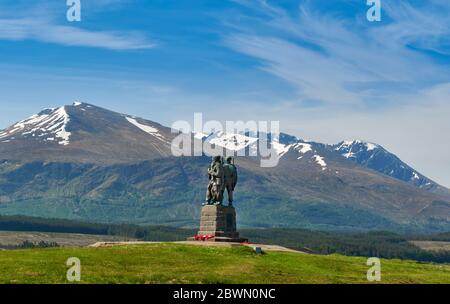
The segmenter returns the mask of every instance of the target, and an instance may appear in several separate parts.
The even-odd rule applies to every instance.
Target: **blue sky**
[[[382,0],[382,21],[370,23],[366,18],[366,0],[304,0],[288,1],[236,0],[232,1],[164,0],[82,0],[82,21],[70,23],[66,19],[66,0],[1,0],[0,12],[0,129],[45,107],[69,104],[76,99],[122,112],[137,115],[169,125],[178,119],[192,120],[194,112],[203,112],[206,119],[279,120],[283,131],[308,139],[331,143],[346,139],[358,138],[379,143],[395,153],[423,173],[450,187],[450,144],[448,140],[450,106],[450,2],[446,0]]]

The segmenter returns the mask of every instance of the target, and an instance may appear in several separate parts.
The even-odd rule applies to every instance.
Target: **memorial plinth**
[[[219,242],[245,242],[249,240],[240,238],[236,228],[236,213],[235,208],[231,206],[215,205],[204,205],[201,210],[200,229],[195,237],[188,238],[191,240],[203,240]]]

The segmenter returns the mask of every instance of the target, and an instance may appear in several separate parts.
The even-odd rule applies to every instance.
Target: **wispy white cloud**
[[[375,37],[390,37],[391,42],[401,46],[412,45],[423,49],[437,52],[443,54],[450,55],[450,20],[448,17],[450,13],[450,2],[446,0],[432,0],[419,6],[413,6],[409,1],[400,1],[393,3],[387,2],[384,6],[384,11],[394,20],[389,24],[374,30]]]
[[[0,21],[0,40],[20,41],[25,40],[33,40],[41,42],[57,44],[68,46],[73,46],[99,48],[114,50],[128,50],[149,49],[157,47],[157,43],[147,38],[145,34],[139,31],[121,31],[111,30],[111,31],[87,29],[83,27],[83,22],[70,23],[62,24],[57,22],[55,17],[56,13],[63,14],[67,8],[63,6],[58,8],[53,5],[47,4],[34,5],[30,4],[25,10],[21,1],[11,6],[1,6]],[[89,2],[86,4],[95,8],[113,6],[123,3],[123,0],[103,0],[99,2]],[[17,6],[17,10],[13,9]]]
[[[154,48],[158,45],[150,41],[143,35],[139,33],[127,32],[90,31],[77,27],[52,24],[44,21],[38,21],[27,19],[0,19],[0,39],[7,40],[35,40],[43,42],[60,44],[68,46],[75,46],[101,48],[115,50],[130,50]]]
[[[446,68],[440,66],[425,54],[411,49],[410,43],[415,43],[424,48],[438,50],[441,54],[450,49],[442,42],[450,33],[449,21],[445,17],[450,11],[442,12],[435,17],[426,13],[437,8],[414,8],[406,2],[401,1],[395,2],[395,9],[387,6],[386,11],[392,21],[376,25],[370,24],[361,18],[336,16],[317,9],[308,1],[302,3],[294,14],[270,5],[265,1],[247,1],[239,0],[238,2],[258,12],[258,16],[234,18],[240,22],[226,21],[232,25],[233,32],[224,38],[226,45],[239,52],[260,59],[262,69],[292,84],[298,92],[298,99],[300,106],[305,101],[312,101],[319,105],[358,105],[363,106],[379,104],[380,106],[400,104],[409,100],[411,96],[427,86],[447,82],[450,76]],[[439,4],[441,0],[434,0]]]

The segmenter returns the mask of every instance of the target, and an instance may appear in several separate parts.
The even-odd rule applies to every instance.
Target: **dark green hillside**
[[[168,158],[131,164],[121,164],[105,166],[73,163],[54,163],[34,162],[30,163],[4,162],[0,165],[0,214],[10,215],[18,214],[52,218],[62,218],[96,222],[148,224],[161,224],[182,227],[192,227],[197,225],[201,201],[203,203],[206,180],[205,169],[211,160],[206,157],[196,158]],[[324,181],[314,184],[309,184],[307,173],[299,179],[284,177],[278,173],[286,168],[281,164],[279,168],[263,170],[255,163],[243,161],[239,169],[240,179],[236,194],[239,224],[243,227],[299,227],[315,229],[363,230],[424,231],[445,231],[450,225],[444,220],[410,222],[406,225],[396,214],[386,215],[388,209],[381,209],[382,214],[375,209],[364,207],[354,200],[372,200],[371,196],[353,197],[352,187],[346,185],[340,193],[336,187],[335,197],[328,193],[334,182],[332,176],[323,176]],[[377,191],[366,188],[367,193]]]

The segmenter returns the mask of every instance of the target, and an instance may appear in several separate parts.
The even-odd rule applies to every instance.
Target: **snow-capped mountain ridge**
[[[371,142],[360,140],[346,140],[334,145],[326,145],[309,141],[305,141],[296,137],[287,134],[282,133],[272,141],[272,135],[262,136],[263,139],[268,138],[272,146],[276,151],[280,159],[287,155],[290,150],[298,153],[297,159],[302,160],[307,159],[316,164],[323,172],[329,168],[327,157],[319,152],[325,150],[336,155],[357,164],[411,184],[417,187],[432,191],[444,188],[406,164],[393,154],[384,149],[381,145]],[[235,134],[229,134],[222,132],[218,132],[208,135],[202,134],[194,137],[201,138],[205,141],[212,143],[229,150],[238,151],[250,147],[251,151],[256,151],[256,146],[259,139],[255,136]]]
[[[275,167],[262,168],[258,157],[237,157],[236,162],[239,167],[241,179],[239,193],[242,208],[248,208],[250,221],[254,220],[254,209],[265,210],[260,216],[262,223],[267,223],[267,218],[277,216],[276,224],[290,216],[290,223],[298,225],[298,219],[307,215],[308,223],[331,224],[348,226],[348,219],[352,217],[356,226],[365,221],[367,214],[373,214],[376,227],[390,227],[388,223],[423,222],[436,218],[440,221],[450,221],[450,192],[438,192],[440,186],[429,180],[378,145],[355,140],[330,145],[304,140],[284,133],[264,139],[248,134],[179,134],[156,122],[131,115],[116,112],[85,103],[77,102],[71,105],[44,110],[0,132],[0,206],[9,213],[47,216],[55,209],[62,210],[60,214],[89,219],[136,220],[136,214],[143,215],[143,224],[168,212],[167,220],[173,223],[174,209],[187,210],[198,202],[207,178],[205,169],[211,160],[198,152],[198,157],[174,157],[170,144],[180,135],[196,139],[209,140],[218,145],[234,151],[245,148],[249,152],[263,144],[275,149],[280,161]],[[332,217],[316,216],[323,209]],[[352,153],[352,157],[344,157],[345,153]]]
[[[253,156],[257,155],[259,141],[262,140],[267,146],[267,140],[270,144],[269,145],[276,153],[281,160],[290,150],[296,150],[300,155],[297,159],[301,159],[309,152],[313,152],[314,155],[310,156],[311,161],[315,163],[323,170],[327,170],[327,164],[324,157],[318,154],[311,144],[305,142],[297,137],[282,133],[275,137],[271,134],[259,134],[259,138],[257,135],[248,132],[244,134],[235,134],[219,131],[208,134],[202,133],[194,133],[194,138],[201,139],[209,144],[224,148],[224,149],[235,152],[241,151],[245,149],[249,149],[249,153],[245,155]]]
[[[438,191],[444,188],[420,173],[405,163],[395,155],[391,153],[378,144],[367,142],[360,140],[356,140],[352,141],[344,141],[332,146],[332,149],[344,157],[358,164],[379,172],[392,177],[414,185],[414,186],[428,190]]]
[[[118,113],[78,101],[70,105],[54,108],[48,108],[19,122],[0,132],[0,158],[7,158],[10,154],[17,156],[15,151],[22,150],[25,159],[30,159],[27,149],[33,143],[33,152],[42,150],[42,156],[50,149],[56,159],[71,159],[69,151],[83,152],[85,161],[96,161],[100,159],[97,154],[108,153],[107,158],[124,161],[171,155],[170,147],[172,139],[176,136],[166,127],[154,122],[130,115]],[[315,168],[324,174],[333,174],[339,171],[335,163],[356,164],[429,191],[440,189],[448,190],[429,179],[403,162],[396,156],[377,144],[360,140],[343,141],[333,146],[306,140],[281,132],[277,137],[272,134],[259,134],[262,141],[268,141],[277,154],[280,160],[296,161],[311,164],[310,169]],[[210,134],[193,133],[193,138],[236,152],[247,148],[251,156],[258,152],[258,144],[260,140],[256,134],[247,133],[237,134],[222,132],[214,132]],[[58,147],[64,148],[64,152],[58,151]],[[111,147],[117,150],[112,154]]]
[[[51,142],[66,146],[70,144],[70,139],[72,134],[69,130],[68,125],[72,119],[66,109],[68,107],[75,107],[80,110],[86,112],[94,106],[88,104],[76,101],[70,106],[63,106],[56,108],[45,108],[37,114],[32,115],[28,118],[18,122],[9,128],[0,132],[0,139],[4,143],[10,142],[20,137],[27,139],[32,139],[43,142]],[[170,144],[169,140],[162,135],[158,129],[148,124],[138,122],[135,117],[124,115],[122,116],[132,125],[144,132],[151,135],[165,143]]]
[[[28,161],[40,160],[62,162],[111,163],[129,162],[171,156],[170,144],[174,135],[171,134],[170,129],[157,123],[133,116],[115,112],[90,104],[77,101],[72,104],[54,108],[46,108],[0,132],[0,159]]]

